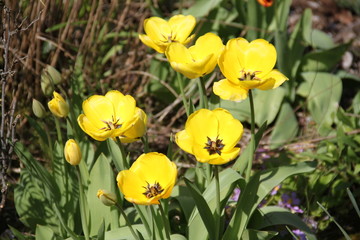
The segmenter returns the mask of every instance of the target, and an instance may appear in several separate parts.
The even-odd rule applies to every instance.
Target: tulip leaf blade
[[[109,161],[105,155],[101,154],[96,161],[90,173],[88,189],[86,196],[87,201],[88,205],[88,209],[91,209],[90,214],[90,224],[89,228],[90,232],[90,236],[97,235],[98,227],[102,224],[103,218],[105,222],[105,229],[109,226],[112,218],[112,214],[116,214],[117,212],[115,209],[113,210],[107,206],[104,205],[97,197],[97,191],[100,189],[104,189],[112,192],[116,192],[115,183],[115,178],[111,167]]]
[[[216,230],[215,222],[214,218],[208,204],[205,199],[197,188],[195,184],[194,184],[189,180],[185,178],[184,179],[184,180],[191,194],[192,195],[198,210],[204,224],[208,232],[210,238],[214,237],[215,235],[215,228]]]
[[[229,197],[232,193],[235,187],[238,183],[241,187],[245,181],[238,172],[230,168],[227,168],[219,173],[220,193],[221,208],[222,210],[225,206]],[[208,235],[203,233],[206,232],[206,227],[202,221],[201,217],[197,208],[195,208],[192,213],[188,221],[189,229],[189,239],[198,239],[196,240],[208,239]],[[215,212],[216,206],[216,193],[215,195],[216,187],[215,180],[213,179],[202,194],[212,212]]]
[[[294,112],[290,104],[286,102],[284,102],[282,106],[278,117],[275,123],[275,126],[270,136],[270,140],[271,144],[270,147],[273,149],[283,145],[284,144],[290,142],[296,135],[299,129],[297,120]]]
[[[241,237],[241,240],[251,240],[256,239],[267,240],[272,238],[278,234],[277,232],[269,231],[262,231],[251,229],[246,229]]]
[[[314,170],[317,164],[316,162],[312,161],[302,162],[290,165],[273,168],[262,171],[256,173],[252,176],[244,189],[241,194],[234,214],[224,235],[224,239],[235,239],[239,236],[241,236],[247,227],[248,222],[253,213],[257,207],[267,194],[275,187],[288,177],[292,175],[309,172]]]
[[[241,153],[239,157],[236,159],[235,164],[231,168],[237,171],[241,174],[243,173],[247,166],[247,159],[254,153],[251,153],[251,149],[249,145],[241,152]],[[258,130],[255,134],[255,147],[254,151],[255,151],[260,141],[267,126],[267,121],[265,121]]]
[[[284,208],[276,206],[267,206],[260,208],[255,212],[250,221],[251,228],[258,229],[262,229],[270,226],[281,225],[290,225],[304,232],[307,236],[307,240],[316,240],[316,238],[312,231],[303,221],[298,215],[293,214],[288,210]]]
[[[52,240],[60,240],[61,238],[55,235],[54,231],[50,228],[51,227],[41,225],[37,225],[35,235],[35,240],[51,239]]]

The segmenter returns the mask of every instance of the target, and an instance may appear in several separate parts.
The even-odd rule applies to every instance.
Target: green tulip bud
[[[103,189],[99,189],[97,193],[97,197],[99,198],[104,205],[108,206],[112,206],[116,204],[117,200],[116,195],[113,193]]]
[[[33,112],[35,116],[39,118],[43,118],[45,115],[46,111],[44,107],[38,100],[34,99],[33,98],[32,106]]]

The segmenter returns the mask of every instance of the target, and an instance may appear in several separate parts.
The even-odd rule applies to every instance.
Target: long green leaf
[[[300,217],[292,213],[287,209],[276,206],[266,206],[268,207],[259,208],[257,212],[255,212],[249,223],[250,227],[256,229],[262,229],[270,226],[281,225],[289,225],[301,230],[307,235],[307,240],[316,240],[316,236],[312,232],[310,228],[304,223]]]
[[[184,180],[189,190],[192,195],[200,215],[207,230],[211,239],[213,237],[215,236],[215,230],[216,228],[214,219],[211,211],[206,201],[197,188],[194,184],[185,178],[184,179]]]
[[[224,239],[236,239],[240,236],[241,237],[243,233],[247,226],[249,219],[257,207],[267,194],[276,186],[280,184],[283,180],[292,175],[302,173],[309,172],[314,170],[317,162],[301,162],[296,164],[287,166],[283,166],[266,170],[258,172],[252,176],[249,182],[244,189],[241,194],[234,214],[226,231],[224,235]]]
[[[221,171],[219,175],[220,189],[220,193],[221,209],[223,209],[227,202],[228,198],[232,193],[234,189],[237,184],[243,185],[245,181],[238,172],[230,168],[226,168],[225,170]],[[197,208],[195,208],[189,220],[189,239],[198,239],[196,240],[208,239],[208,235],[206,233],[206,228],[204,224]],[[215,212],[216,204],[216,199],[215,195],[216,188],[214,179],[213,179],[202,194],[204,199],[206,200],[207,204],[213,213]]]

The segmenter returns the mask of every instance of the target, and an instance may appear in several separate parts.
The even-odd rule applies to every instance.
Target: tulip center
[[[99,130],[103,130],[108,131],[120,128],[123,125],[119,123],[120,119],[120,118],[115,119],[114,115],[113,117],[112,115],[112,119],[111,121],[107,121],[103,120],[101,121],[103,122],[107,125]]]
[[[151,185],[147,182],[147,186],[142,186],[147,190],[143,193],[147,198],[151,198],[160,194],[164,191],[164,190],[158,182],[155,182],[155,183]]]
[[[241,74],[239,80],[242,81],[257,80],[262,80],[257,77],[256,76],[257,73],[260,73],[260,71],[248,72],[244,71],[246,70],[241,70]]]
[[[207,143],[206,141],[204,149],[208,149],[207,150],[211,156],[212,155],[216,153],[220,155],[221,155],[221,151],[225,145],[221,142],[223,141],[222,139],[218,139],[218,137],[217,136],[215,142],[208,137],[207,138]]]

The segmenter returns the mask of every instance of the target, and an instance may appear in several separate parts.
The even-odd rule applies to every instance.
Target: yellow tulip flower
[[[205,162],[217,165],[224,164],[236,158],[240,152],[240,148],[235,147],[239,141],[243,133],[243,127],[240,121],[236,119],[226,110],[221,108],[218,108],[213,110],[201,109],[190,115],[185,125],[185,130],[178,132],[175,136],[175,140],[178,146],[183,150],[194,155],[199,162]]]
[[[103,141],[109,138],[114,138],[118,137],[122,138],[141,137],[141,134],[144,134],[145,130],[146,115],[142,110],[136,107],[136,103],[134,98],[128,95],[124,96],[121,92],[114,90],[108,92],[105,96],[99,95],[94,95],[83,102],[82,106],[84,113],[78,117],[78,123],[84,132],[96,140]],[[139,128],[137,129],[130,130],[131,128]]]
[[[152,48],[160,53],[164,53],[168,45],[172,42],[177,42],[183,44],[187,44],[193,39],[194,35],[189,36],[194,28],[196,23],[196,19],[190,15],[186,16],[182,15],[175,15],[167,21],[161,18],[157,17],[152,17],[144,20],[144,30],[146,34],[140,34],[139,39],[146,45]]]
[[[80,163],[82,156],[82,154],[79,146],[77,142],[73,139],[69,139],[66,143],[64,149],[64,154],[66,161],[72,165],[77,165]]]
[[[67,116],[69,112],[69,106],[61,95],[55,91],[53,93],[54,98],[50,101],[48,102],[48,106],[53,115],[54,115],[57,117],[62,118]]]
[[[130,128],[123,133],[120,137],[122,143],[130,143],[135,141],[142,137],[145,133],[147,128],[146,129],[147,120],[147,116],[143,110],[139,108],[136,108],[135,115],[135,121]]]
[[[155,152],[150,153],[142,154],[132,165],[129,170],[120,171],[117,176],[117,183],[126,200],[136,204],[145,205],[160,204],[159,200],[164,199],[169,197],[176,181],[177,175],[177,166],[172,162],[163,154]]]
[[[226,78],[215,83],[214,84],[213,90],[215,94],[226,100],[239,101],[246,99],[248,95],[248,90],[256,88],[262,90],[267,90],[279,87],[284,81],[288,80],[288,78],[280,72],[274,68],[276,61],[277,55],[275,47],[270,43],[263,39],[259,39],[249,42],[243,38],[237,38],[229,40],[224,51],[223,51],[218,60],[218,63],[221,71]]]
[[[165,54],[174,70],[183,74],[188,78],[192,79],[203,76],[213,71],[217,63],[217,59],[224,48],[222,41],[218,36],[212,33],[207,33],[197,39],[195,45],[188,48],[181,44],[176,42],[170,44],[166,50]]]

